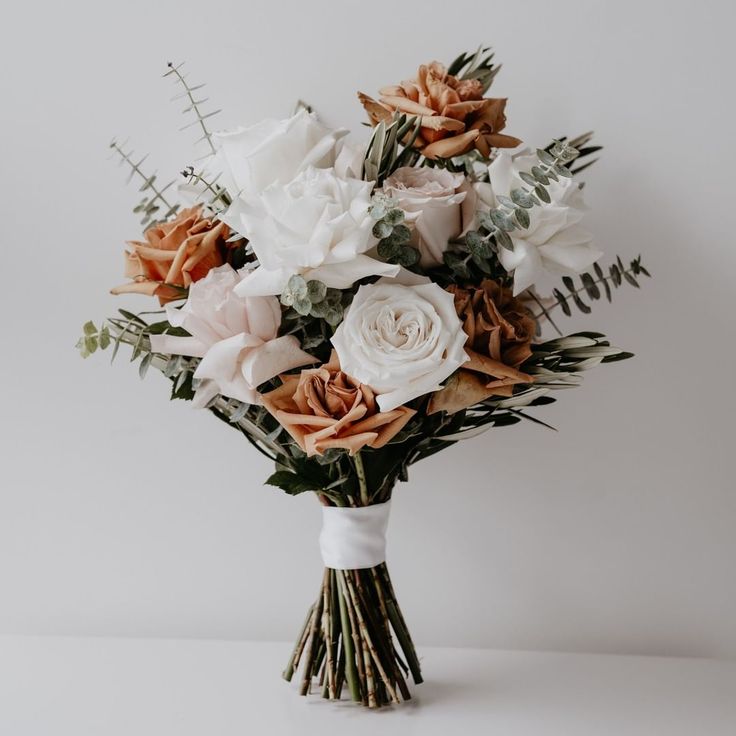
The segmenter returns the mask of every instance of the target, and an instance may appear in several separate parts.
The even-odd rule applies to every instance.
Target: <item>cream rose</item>
[[[214,171],[219,169],[221,177],[218,181],[226,188],[236,202],[239,197],[249,197],[262,191],[271,184],[288,182],[308,166],[327,168],[334,166],[342,146],[341,139],[347,134],[347,130],[332,130],[323,125],[314,114],[302,109],[290,118],[283,120],[266,119],[254,125],[214,134],[213,139],[218,151],[208,168]]]
[[[332,340],[343,371],[374,390],[381,411],[390,411],[418,397],[442,389],[441,382],[447,378],[468,359],[463,348],[466,337],[455,309],[453,296],[436,284],[428,282],[405,285],[386,279],[374,284],[361,286]]]
[[[374,222],[369,214],[372,183],[352,178],[340,178],[330,169],[317,169],[311,166],[286,185],[271,185],[250,203],[242,203],[240,228],[248,237],[260,264],[236,288],[238,295],[274,295],[282,292],[291,276],[298,274],[307,279],[316,279],[331,287],[342,289],[350,287],[354,282],[367,276],[396,274],[399,267],[376,260],[365,253],[378,242],[372,233]]]
[[[167,318],[171,325],[184,328],[192,336],[151,335],[152,349],[158,353],[198,357],[202,359],[193,376],[201,381],[196,393],[195,406],[204,407],[218,393],[248,403],[258,403],[257,386],[283,372],[315,362],[314,358],[301,350],[298,340],[292,336],[277,337],[281,319],[281,308],[276,297],[239,297],[234,290],[241,278],[228,264],[210,270],[207,276],[190,287],[188,301],[179,309],[167,305]]]
[[[396,200],[398,206],[406,213],[406,223],[412,230],[411,245],[420,252],[420,264],[424,269],[440,265],[450,240],[459,236],[473,217],[475,197],[463,174],[425,167],[403,167],[398,169],[384,182],[383,189],[386,195]]]
[[[551,199],[551,203],[544,203],[529,210],[530,226],[522,230],[515,230],[509,233],[513,244],[513,252],[503,248],[499,248],[499,259],[503,267],[515,276],[513,292],[515,296],[534,284],[545,270],[565,274],[576,274],[584,271],[600,258],[603,252],[593,246],[591,234],[580,226],[585,207],[579,183],[570,178],[560,177],[557,182],[551,182],[547,190]],[[519,176],[520,171],[529,172],[538,162],[536,155],[513,156],[504,152],[499,155],[488,168],[490,184],[477,184],[476,190],[479,200],[491,207],[497,207],[496,195],[509,196],[511,189],[527,187]]]

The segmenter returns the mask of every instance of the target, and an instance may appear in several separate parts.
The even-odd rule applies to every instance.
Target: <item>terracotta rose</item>
[[[413,145],[427,158],[447,158],[465,153],[475,148],[485,157],[489,156],[491,148],[514,148],[522,142],[518,139],[501,133],[506,123],[504,111],[507,100],[503,98],[483,98],[483,87],[477,79],[460,80],[448,74],[445,66],[437,61],[420,66],[416,78],[382,88],[378,102],[363,93],[357,94],[374,125],[392,119],[395,112],[403,112],[410,116],[421,116],[421,126],[419,134]]]
[[[470,359],[449,380],[443,389],[433,395],[427,413],[434,413],[442,410],[453,413],[473,405],[493,395],[510,396],[516,384],[533,382],[533,377],[517,370],[531,355],[531,344],[535,331],[535,321],[520,299],[513,297],[511,290],[490,279],[484,279],[478,287],[462,288],[453,285],[447,288],[454,296],[457,313],[463,321],[463,328],[467,336],[465,351]]]
[[[126,262],[125,275],[132,281],[111,290],[112,294],[137,293],[158,297],[160,305],[185,296],[183,290],[195,282],[205,277],[210,270],[223,264],[229,228],[222,222],[203,216],[201,205],[179,211],[172,220],[152,226],[144,234],[145,242],[131,241],[127,244],[133,249],[125,253]]]
[[[334,353],[329,362],[317,369],[304,369],[297,375],[284,375],[280,387],[262,396],[262,403],[289,433],[309,456],[323,454],[326,450],[336,448],[346,449],[352,455],[365,446],[378,449],[388,443],[407,423],[416,412],[404,406],[385,412],[379,410],[372,390],[341,371],[336,355]]]

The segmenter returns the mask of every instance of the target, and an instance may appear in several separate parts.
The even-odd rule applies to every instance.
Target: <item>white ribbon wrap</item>
[[[320,549],[325,566],[334,569],[343,570],[371,568],[385,561],[386,553],[386,537],[390,508],[390,501],[384,503],[358,508],[336,507],[322,506],[322,528],[319,539]]]

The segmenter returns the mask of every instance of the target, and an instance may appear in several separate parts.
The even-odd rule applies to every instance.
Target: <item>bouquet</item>
[[[213,133],[201,86],[189,83],[180,66],[170,64],[166,74],[177,86],[206,155],[184,169],[180,180],[162,187],[124,143],[111,142],[112,151],[141,185],[142,236],[125,251],[125,283],[111,292],[156,298],[160,308],[137,313],[122,309],[99,326],[89,321],[77,346],[85,357],[99,349],[129,345],[142,377],[152,367],[171,381],[171,399],[187,400],[229,425],[276,465],[266,482],[291,494],[314,492],[324,511],[320,545],[325,568],[318,596],[309,610],[283,677],[299,676],[301,695],[317,686],[324,698],[339,699],[345,690],[354,701],[373,708],[410,698],[409,681],[422,682],[420,663],[385,563],[385,533],[396,481],[406,481],[410,465],[488,430],[526,420],[545,424],[528,410],[553,402],[552,392],[577,386],[587,368],[631,357],[597,332],[562,333],[559,316],[591,312],[590,303],[649,275],[638,257],[625,265],[619,257],[604,269],[590,233],[584,227],[583,185],[578,179],[600,147],[590,143],[592,134],[558,138],[535,150],[506,132],[506,99],[487,96],[499,68],[488,48],[451,62],[420,65],[414,77],[382,88],[376,96],[357,94],[368,116],[370,136],[349,142],[346,130],[329,128],[302,102],[290,118]],[[555,330],[558,336],[542,339],[543,330]]]

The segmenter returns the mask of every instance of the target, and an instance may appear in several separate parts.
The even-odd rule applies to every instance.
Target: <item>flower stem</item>
[[[364,467],[360,451],[358,451],[354,456],[354,462],[359,484],[361,502],[365,506],[369,505],[370,501]]]

